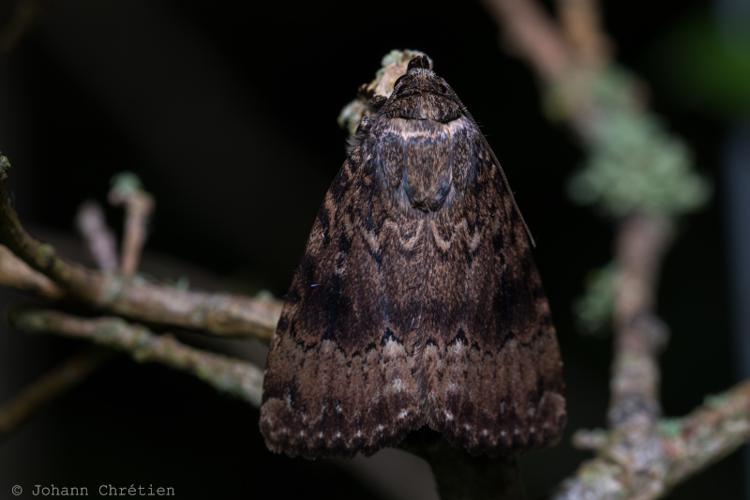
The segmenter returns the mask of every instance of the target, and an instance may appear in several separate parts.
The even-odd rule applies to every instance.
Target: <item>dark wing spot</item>
[[[401,339],[400,339],[394,335],[394,333],[390,328],[386,328],[386,329],[382,337],[380,342],[381,346],[386,346],[387,342],[392,340],[396,342],[401,343]]]
[[[465,331],[461,327],[455,337],[451,340],[450,344],[460,344],[467,345],[468,343],[465,333]]]

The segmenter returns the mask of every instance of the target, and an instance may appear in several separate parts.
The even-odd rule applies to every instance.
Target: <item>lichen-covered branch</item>
[[[0,406],[0,440],[13,432],[47,404],[84,380],[111,357],[111,352],[96,347],[77,354],[44,374],[37,380],[25,388],[12,399]]]
[[[655,432],[649,441],[634,440],[630,429],[622,427],[609,431],[597,431],[590,442],[597,448],[597,457],[583,463],[574,477],[567,480],[553,498],[560,500],[575,500],[586,499],[609,500],[650,499],[661,497],[687,478],[736,450],[750,439],[750,382],[746,382],[722,394],[709,397],[703,405],[686,416],[678,419],[662,419],[654,427]],[[632,474],[636,469],[641,473]]]
[[[671,229],[669,221],[663,218],[639,216],[632,216],[622,222],[618,234],[615,260],[618,271],[615,281],[614,315],[615,333],[615,354],[611,384],[611,399],[609,411],[609,422],[611,427],[626,426],[634,423],[638,425],[652,425],[660,415],[658,353],[666,341],[666,327],[655,313],[655,298],[662,257],[671,239]]]
[[[620,218],[639,213],[672,216],[688,213],[703,205],[710,195],[709,185],[694,171],[689,149],[681,139],[667,130],[660,119],[648,110],[645,102],[642,82],[628,71],[607,58],[609,44],[605,34],[600,31],[597,3],[593,0],[559,0],[565,23],[557,23],[547,15],[537,2],[522,0],[484,0],[490,12],[500,24],[509,44],[536,72],[542,82],[545,108],[550,119],[565,122],[580,136],[587,153],[584,167],[572,177],[569,189],[571,196],[577,203],[593,206],[605,214]]]
[[[597,457],[583,464],[574,477],[566,482],[554,498],[565,499],[593,498],[602,499],[657,498],[666,492],[674,483],[670,482],[670,471],[677,466],[676,460],[692,460],[688,456],[670,454],[675,445],[664,437],[664,429],[669,427],[660,424],[659,379],[658,355],[667,338],[666,327],[655,314],[656,283],[663,255],[671,239],[671,228],[668,219],[634,215],[622,222],[618,234],[615,254],[616,272],[614,300],[615,348],[611,382],[611,397],[608,415],[609,429],[605,431],[579,432],[576,438],[577,444],[597,450]],[[706,453],[705,458],[718,450]]]
[[[130,324],[120,318],[83,318],[52,310],[32,309],[17,309],[10,314],[11,323],[17,328],[32,332],[47,332],[85,340],[117,350],[126,352],[135,360],[141,362],[157,362],[193,375],[223,392],[233,395],[258,406],[261,400],[263,371],[248,362],[209,352],[189,346],[168,335],[156,335],[144,327]]]
[[[664,439],[658,420],[660,416],[658,355],[667,338],[666,327],[655,314],[655,296],[662,257],[671,239],[671,228],[668,219],[652,216],[638,216],[634,215],[621,222],[615,252],[616,273],[614,299],[615,346],[611,382],[611,396],[608,414],[609,429],[605,434],[597,433],[589,441],[598,452],[598,457],[583,464],[574,478],[567,481],[555,497],[564,499],[593,498],[658,498],[669,488],[668,476],[676,458],[667,452],[669,445]],[[579,433],[578,443],[584,440]]]
[[[667,488],[672,487],[698,471],[728,455],[750,440],[750,382],[745,382],[724,393],[708,397],[702,406],[685,417],[678,419],[662,421],[659,428],[664,437],[663,448],[670,466],[667,472],[665,482]]]
[[[159,324],[200,330],[217,335],[234,336],[254,336],[267,342],[273,334],[281,309],[281,302],[270,298],[253,298],[236,295],[191,291],[153,283],[136,276],[132,277],[101,273],[67,261],[57,255],[54,248],[35,239],[26,232],[11,204],[5,183],[8,167],[6,159],[6,165],[0,168],[0,242],[31,267],[49,278],[70,296],[97,308],[129,318]]]
[[[588,154],[585,168],[575,175],[569,189],[574,200],[595,206],[618,222],[618,230],[611,284],[614,288],[611,303],[615,334],[608,430],[577,433],[576,443],[597,449],[597,457],[584,463],[573,477],[565,482],[554,498],[575,499],[646,499],[659,497],[684,478],[735,449],[748,438],[750,396],[747,383],[719,398],[721,404],[707,405],[681,420],[660,421],[658,354],[666,342],[667,328],[655,314],[655,299],[662,258],[671,240],[673,218],[701,206],[708,197],[708,184],[694,172],[687,148],[680,139],[666,131],[659,120],[647,110],[638,80],[611,62],[610,45],[601,28],[597,0],[557,0],[560,22],[554,20],[535,2],[523,0],[484,0],[507,37],[509,44],[537,73],[545,87],[549,117],[566,121],[582,140]]]

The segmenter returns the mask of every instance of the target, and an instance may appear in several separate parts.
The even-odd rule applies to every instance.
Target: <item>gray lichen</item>
[[[588,334],[600,334],[606,331],[611,319],[614,301],[614,283],[616,272],[615,263],[610,263],[599,269],[591,271],[587,278],[585,294],[577,300],[575,306],[576,317],[581,331]]]
[[[405,49],[407,50],[392,50],[381,59],[381,68],[377,71],[374,79],[369,83],[361,87],[359,96],[344,107],[340,113],[337,120],[340,127],[346,129],[351,134],[355,133],[362,118],[371,111],[369,103],[370,97],[377,96],[387,98],[392,93],[396,80],[406,72],[409,60],[418,56],[428,57],[420,51]]]
[[[0,181],[4,181],[7,177],[9,171],[11,167],[11,164],[8,158],[0,152]]]
[[[116,192],[118,197],[125,198],[142,190],[142,183],[137,175],[131,172],[123,172],[114,176],[111,182],[113,191]]]
[[[622,70],[612,69],[591,80],[587,86],[594,104],[591,123],[588,129],[588,157],[582,169],[572,177],[569,186],[569,194],[574,201],[584,205],[594,205],[607,214],[619,218],[635,213],[649,213],[661,215],[675,216],[699,209],[710,197],[710,184],[695,172],[691,154],[684,142],[666,129],[657,116],[645,110],[634,94],[637,84]]]

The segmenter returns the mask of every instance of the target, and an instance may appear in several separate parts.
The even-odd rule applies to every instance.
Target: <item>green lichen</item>
[[[49,244],[44,243],[39,245],[37,249],[37,261],[41,263],[45,267],[50,265],[50,264],[56,257],[56,252],[53,246]]]
[[[102,343],[111,344],[115,342],[121,337],[121,333],[124,328],[127,328],[127,324],[122,320],[116,318],[112,318],[108,320],[101,322],[97,325],[96,332],[97,338],[102,339]]]
[[[44,331],[50,328],[50,324],[46,315],[30,313],[22,307],[15,308],[11,308],[8,313],[8,321],[14,328],[29,331]]]
[[[340,127],[348,131],[350,135],[354,135],[364,114],[368,111],[368,107],[366,103],[359,99],[356,99],[347,104],[342,110],[337,118],[337,122]]]
[[[190,281],[188,277],[184,276],[181,276],[175,280],[173,284],[173,287],[178,290],[184,291],[188,291],[190,288]]]
[[[131,172],[123,172],[114,176],[111,183],[113,189],[119,196],[123,198],[138,192],[142,191],[142,184],[138,176]]]
[[[403,50],[394,49],[385,55],[381,60],[381,68],[378,73],[382,72],[384,67],[393,64],[397,64],[401,62],[405,59],[409,58],[408,54],[413,51],[406,50],[402,51]]]
[[[4,181],[7,177],[9,171],[11,167],[11,163],[7,157],[0,152],[0,181]]]
[[[633,89],[638,87],[626,73],[614,69],[597,78],[592,77],[586,87],[594,104],[587,128],[589,151],[588,157],[582,169],[572,177],[569,186],[569,195],[576,203],[595,206],[608,215],[620,217],[635,213],[646,213],[677,216],[697,209],[705,204],[710,195],[710,184],[695,172],[690,151],[681,139],[668,131],[655,115],[646,111],[633,96]]]
[[[376,74],[376,81],[382,79],[387,68],[392,65],[403,64],[418,56],[423,56],[427,55],[420,51],[408,49],[403,50],[393,49],[381,59],[381,67]]]
[[[133,359],[140,363],[150,362],[154,357],[153,349],[156,338],[150,333],[144,330],[138,329],[133,332],[131,340],[129,338],[130,346],[127,347],[132,350],[131,351]]]
[[[614,263],[610,263],[602,268],[590,272],[586,284],[584,295],[577,300],[574,308],[579,327],[582,332],[589,334],[600,334],[606,331],[611,318],[614,301],[614,281],[616,272]]]
[[[405,50],[392,50],[382,58],[381,65],[372,81],[362,87],[359,96],[344,107],[338,116],[337,121],[340,127],[348,130],[351,135],[355,133],[363,117],[371,112],[369,101],[370,96],[390,97],[396,80],[406,72],[408,61],[417,56],[427,56],[423,52],[407,49]]]
[[[675,438],[680,436],[682,432],[682,423],[680,419],[662,419],[658,424],[658,429],[660,434],[667,438]]]
[[[124,279],[118,275],[112,275],[109,279],[105,281],[105,288],[103,292],[103,297],[101,301],[104,304],[110,304],[115,302],[121,295],[125,287],[126,279]]]
[[[725,403],[728,397],[727,395],[723,394],[713,395],[706,396],[704,400],[704,404],[710,408],[721,408]]]

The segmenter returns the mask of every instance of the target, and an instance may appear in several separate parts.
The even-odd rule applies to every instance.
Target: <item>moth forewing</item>
[[[268,358],[260,426],[270,450],[309,458],[372,453],[383,447],[397,444],[411,431],[426,427],[441,433],[451,443],[473,454],[508,455],[524,449],[542,446],[558,438],[565,422],[561,360],[549,308],[531,252],[531,241],[499,163],[475,123],[449,85],[434,73],[428,61],[416,58],[396,84],[392,95],[360,126],[339,173],[326,194],[286,300]]]

